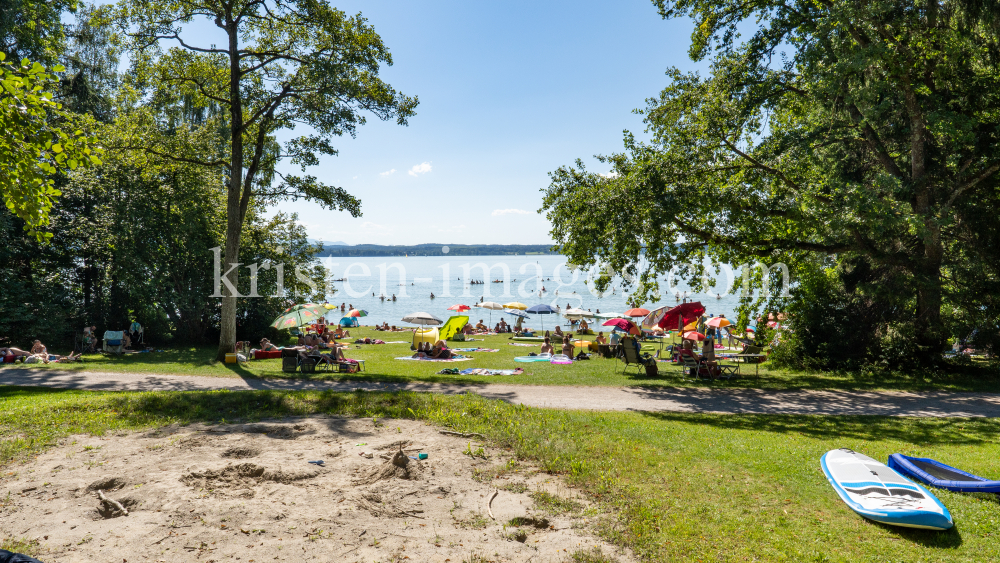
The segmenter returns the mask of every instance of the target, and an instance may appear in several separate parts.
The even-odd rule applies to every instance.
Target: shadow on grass
[[[776,433],[793,433],[824,440],[860,440],[873,441],[894,440],[920,447],[939,445],[981,445],[994,442],[1000,428],[1000,419],[984,418],[929,418],[913,419],[879,416],[822,416],[800,415],[750,414],[722,415],[656,412],[641,412],[643,416],[660,421],[712,426],[717,428],[746,431],[762,431]]]
[[[871,521],[873,525],[892,535],[927,548],[955,549],[962,545],[963,541],[957,522],[951,529],[943,531],[899,527]]]

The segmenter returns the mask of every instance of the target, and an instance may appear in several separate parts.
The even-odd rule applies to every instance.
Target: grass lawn
[[[466,343],[449,343],[453,348],[476,347],[500,349],[496,352],[462,353],[475,358],[471,361],[446,363],[395,360],[396,357],[410,356],[409,342],[412,337],[410,332],[386,333],[363,328],[351,330],[352,336],[378,338],[388,341],[406,341],[406,344],[352,345],[347,357],[366,360],[366,372],[348,375],[315,374],[307,377],[314,379],[345,379],[393,382],[500,383],[546,385],[620,386],[675,386],[753,387],[779,389],[888,389],[903,390],[1000,391],[1000,371],[985,367],[971,367],[960,372],[899,375],[881,373],[855,374],[792,371],[770,368],[766,362],[759,367],[759,377],[751,364],[742,366],[744,376],[730,380],[708,383],[683,376],[679,367],[670,363],[660,363],[660,377],[650,378],[643,373],[636,375],[634,366],[628,375],[622,375],[622,362],[600,358],[595,353],[592,360],[577,362],[570,366],[551,365],[547,363],[517,363],[513,359],[539,349],[535,347],[514,346],[507,335],[479,337],[486,340]],[[214,362],[216,347],[172,347],[164,352],[133,354],[117,357],[91,354],[81,364],[50,364],[36,369],[57,369],[234,377],[302,378],[303,374],[283,374],[280,359],[251,361],[246,368]],[[525,373],[515,376],[483,376],[437,375],[442,368],[472,368],[476,367],[502,369],[524,367]],[[658,348],[657,344],[644,344],[644,350],[654,354]]]
[[[944,533],[876,525],[854,514],[838,498],[819,469],[819,457],[830,448],[848,447],[883,460],[892,452],[929,456],[982,475],[1000,477],[999,421],[995,419],[905,419],[901,418],[605,413],[548,410],[511,405],[474,396],[444,396],[410,393],[248,392],[209,392],[105,393],[1,387],[0,392],[0,466],[6,475],[20,470],[19,462],[70,433],[119,431],[200,420],[222,423],[261,418],[316,413],[420,419],[464,431],[477,432],[579,487],[614,516],[596,525],[605,538],[634,550],[645,561],[703,560],[724,561],[984,561],[1000,559],[1000,506],[995,496],[936,492],[954,516],[956,527]]]

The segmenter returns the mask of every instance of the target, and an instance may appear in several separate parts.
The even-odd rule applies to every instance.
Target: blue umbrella
[[[549,305],[545,304],[540,304],[531,307],[527,309],[526,313],[541,314],[553,314],[559,312],[555,308]]]
[[[554,314],[558,312],[555,308],[549,305],[545,304],[538,304],[527,309],[526,312],[528,313],[545,315],[546,314]],[[542,327],[544,328],[544,323],[542,323]]]

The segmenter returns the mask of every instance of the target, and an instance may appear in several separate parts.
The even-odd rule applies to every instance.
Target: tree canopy
[[[101,150],[93,139],[77,126],[84,127],[79,117],[62,111],[61,104],[54,100],[53,91],[58,90],[58,81],[42,64],[25,59],[19,64],[5,63],[5,54],[0,51],[0,128],[4,133],[0,138],[0,193],[7,208],[25,223],[25,228],[36,233],[40,239],[49,236],[40,229],[48,224],[48,216],[53,204],[53,199],[60,194],[54,183],[54,176],[61,172],[99,163]],[[58,73],[65,69],[58,65],[52,69]]]
[[[269,202],[285,198],[310,200],[328,208],[360,215],[360,201],[341,188],[324,184],[304,171],[323,155],[335,155],[332,139],[345,134],[353,135],[369,114],[405,125],[417,105],[417,99],[402,95],[377,76],[382,65],[392,65],[391,55],[379,36],[361,15],[349,16],[321,0],[125,0],[98,11],[98,19],[116,25],[121,43],[134,60],[129,87],[148,103],[119,118],[133,133],[121,146],[218,170],[227,183],[227,219],[224,272],[238,257],[242,227],[252,201]],[[235,297],[227,294],[222,299],[222,330],[219,353],[221,359],[235,343]],[[215,25],[222,41],[216,45],[186,34],[184,27],[197,20]],[[159,107],[183,111],[192,107],[204,110],[200,121],[179,123],[167,111],[167,122],[160,119]],[[277,132],[305,126],[310,131],[280,144]],[[280,171],[277,164],[285,159],[302,170],[301,176]],[[194,142],[207,139],[195,131],[199,128],[217,133],[218,142]],[[235,282],[236,270],[226,275]]]
[[[654,274],[708,255],[735,264],[755,260],[836,268],[865,282],[851,284],[851,291],[869,291],[894,304],[891,321],[905,323],[923,355],[935,355],[949,333],[941,311],[961,310],[981,319],[998,284],[1000,265],[992,246],[998,231],[993,218],[1000,209],[998,174],[1000,167],[1000,58],[997,54],[998,16],[980,1],[889,1],[857,2],[656,0],[662,17],[690,17],[695,21],[690,56],[711,61],[709,76],[669,69],[670,84],[642,110],[652,139],[644,144],[626,134],[625,151],[604,158],[614,171],[605,177],[578,166],[555,170],[544,200],[555,238],[575,263],[609,262],[618,270],[634,268],[642,252],[648,261],[643,290],[655,288]],[[744,40],[738,33],[751,21],[759,22]]]

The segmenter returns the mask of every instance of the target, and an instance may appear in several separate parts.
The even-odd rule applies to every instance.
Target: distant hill
[[[349,246],[348,243],[341,241],[336,241],[330,242],[322,241],[325,246]],[[314,239],[307,239],[308,242],[312,244],[317,244],[321,242],[320,240]]]
[[[552,250],[552,245],[473,245],[451,244],[424,244],[407,246],[401,245],[380,245],[364,244],[347,246],[337,243],[324,243],[324,249],[317,256],[322,257],[368,257],[391,256],[461,256],[494,255],[559,254]],[[443,251],[446,246],[449,252]]]

